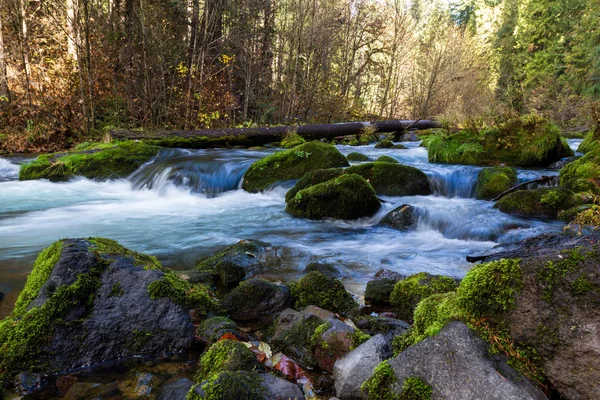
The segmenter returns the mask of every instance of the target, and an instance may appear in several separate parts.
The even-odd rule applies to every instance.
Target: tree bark
[[[78,0],[67,0],[66,4],[67,10],[67,46],[68,52],[72,59],[76,61],[78,60],[78,49],[77,49],[79,42],[77,38],[78,32],[77,25],[78,15],[77,17],[78,7]]]
[[[0,97],[5,98],[4,100],[9,100],[10,95],[8,81],[5,50],[2,30],[3,26],[2,21],[2,15],[0,12]],[[0,8],[4,8],[4,1],[0,0]],[[0,99],[0,104],[3,100],[4,99]]]

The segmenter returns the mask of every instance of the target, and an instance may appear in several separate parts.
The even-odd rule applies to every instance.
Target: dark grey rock
[[[394,337],[404,334],[410,327],[409,324],[401,320],[384,316],[364,316],[356,319],[355,322],[356,326],[364,332],[370,335],[382,335],[387,341],[391,343]]]
[[[315,262],[311,262],[305,267],[304,272],[310,272],[315,271],[323,273],[326,276],[333,279],[338,279],[342,276],[339,270],[334,264]]]
[[[413,206],[406,204],[404,204],[388,213],[380,222],[379,225],[388,227],[402,231],[408,231],[416,228],[420,216],[424,215],[425,211]]]
[[[262,320],[267,323],[270,323],[276,314],[290,306],[292,300],[289,288],[283,285],[278,285],[267,281],[263,279],[254,278],[243,282],[235,289],[231,293],[225,297],[222,303],[228,313],[234,321],[255,321]]]
[[[367,302],[372,304],[383,305],[390,305],[390,296],[394,288],[396,281],[385,278],[369,281],[367,284],[364,297]]]
[[[185,400],[187,394],[192,386],[193,386],[194,382],[187,378],[183,378],[179,380],[168,384],[167,384],[160,389],[156,397],[156,400]]]
[[[259,374],[262,379],[262,385],[267,391],[265,398],[267,400],[304,400],[305,398],[301,389],[295,384],[286,380],[267,373]]]
[[[237,336],[240,336],[238,328],[234,321],[226,317],[219,316],[210,318],[202,322],[202,323],[197,330],[197,335],[207,341],[213,343],[219,340],[224,334],[231,333]]]
[[[549,169],[561,169],[565,167],[567,165],[575,161],[580,158],[582,158],[579,156],[574,156],[563,159],[562,159],[554,163],[549,166]]]
[[[439,334],[410,347],[389,362],[398,380],[391,388],[396,393],[400,394],[405,379],[412,376],[422,377],[432,388],[432,399],[459,400],[530,400],[538,400],[547,399],[543,393],[523,376],[510,368],[502,358],[491,359],[488,354],[488,345],[462,322],[454,321],[442,329]]]
[[[406,278],[406,276],[397,272],[385,269],[381,269],[375,274],[375,278],[384,279],[389,279],[397,282],[405,278]]]
[[[336,361],[333,371],[335,382],[336,395],[342,399],[359,399],[366,398],[361,392],[361,386],[365,381],[371,377],[375,368],[378,364],[392,356],[392,351],[389,342],[381,335],[376,335],[352,351]]]

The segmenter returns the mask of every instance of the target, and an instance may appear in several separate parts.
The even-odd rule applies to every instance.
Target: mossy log
[[[288,133],[295,132],[307,141],[325,139],[329,140],[341,136],[358,135],[368,132],[376,132],[385,133],[402,131],[406,129],[421,130],[442,127],[437,121],[427,120],[386,120],[388,121],[364,122],[354,122],[331,124],[314,124],[298,126],[287,126],[219,129],[168,131],[151,132],[141,131],[114,130],[110,132],[111,138],[121,140],[147,140],[154,144],[166,147],[206,148],[236,146],[259,146],[269,143],[281,141]]]

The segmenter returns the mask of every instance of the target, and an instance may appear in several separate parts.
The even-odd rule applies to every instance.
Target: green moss
[[[294,131],[289,131],[285,136],[280,142],[280,146],[286,149],[290,149],[294,147],[298,146],[306,142],[305,140]]]
[[[359,329],[357,329],[353,332],[352,336],[353,340],[353,344],[352,348],[355,348],[368,341],[371,337],[369,334],[365,333]]]
[[[254,372],[236,371],[238,372],[228,371],[224,371],[215,375],[205,382],[201,383],[201,388],[204,393],[203,397],[194,392],[195,387],[192,387],[186,398],[189,400],[227,400],[232,399],[259,400],[264,400],[267,393],[265,387],[261,385],[262,381],[258,373]]]
[[[352,166],[345,171],[349,174],[357,174],[361,176],[370,183],[378,195],[395,196],[429,195],[431,191],[428,177],[423,172],[416,168],[399,164],[384,162],[371,163]]]
[[[400,162],[394,158],[393,158],[389,156],[381,156],[375,161],[378,162],[383,162],[394,163],[396,164]]]
[[[338,167],[343,167],[349,165],[347,159],[333,146],[315,141],[313,142],[305,143],[292,149],[276,153],[266,157],[256,162],[249,168],[244,177],[242,186],[244,190],[251,192],[258,192],[266,189],[271,185],[279,181],[295,179],[300,178],[310,171]]]
[[[402,391],[399,397],[399,400],[430,400],[432,393],[432,389],[426,381],[419,377],[412,376],[407,378],[406,378],[403,384]]]
[[[278,337],[274,338],[273,343],[280,351],[292,357],[303,365],[310,367],[315,367],[317,363],[312,354],[312,350],[316,344],[315,332],[319,327],[323,325],[324,321],[315,315],[310,315],[295,323],[288,329],[280,334]]]
[[[256,240],[242,240],[226,247],[216,253],[212,256],[201,261],[196,265],[196,270],[200,272],[206,272],[212,274],[215,279],[217,278],[223,282],[226,286],[235,286],[246,277],[246,271],[241,264],[247,263],[249,258],[260,252],[270,244]]]
[[[385,305],[390,304],[390,298],[395,286],[396,281],[389,279],[383,278],[385,279],[379,279],[368,282],[366,288],[364,296],[365,299],[368,303]]]
[[[301,309],[309,305],[313,305],[337,313],[346,314],[354,310],[358,307],[351,294],[347,292],[340,280],[330,278],[319,272],[310,272],[299,280],[296,284],[292,285],[291,292],[294,303],[295,309]]]
[[[523,217],[558,219],[559,211],[568,209],[578,205],[572,191],[568,189],[557,187],[559,188],[541,188],[530,190],[524,190],[511,193],[503,197],[493,206],[506,213]]]
[[[392,141],[388,140],[383,140],[375,145],[375,148],[378,149],[389,149],[394,147],[394,145]]]
[[[466,129],[454,134],[449,134],[444,130],[432,130],[436,134],[425,137],[423,142],[427,148],[430,162],[453,164],[482,165],[496,165],[502,163],[512,166],[538,166],[543,167],[564,157],[573,156],[573,152],[561,136],[558,128],[540,116],[534,115],[527,115],[522,117],[508,120],[494,127],[490,127],[477,131]]]
[[[555,290],[563,278],[567,276],[567,274],[578,271],[586,258],[577,248],[569,251],[558,261],[548,261],[544,267],[538,269],[537,274],[538,282],[543,286],[542,293],[542,297],[546,302],[551,302],[553,298]]]
[[[565,166],[560,172],[560,185],[576,192],[590,192],[594,194],[600,194],[600,186],[598,183],[600,180],[600,149],[596,149],[589,152],[583,157]]]
[[[388,361],[386,359],[376,367],[372,376],[361,385],[361,389],[368,400],[394,400],[398,399],[398,395],[393,392],[390,388],[394,383],[398,382],[398,380]]]
[[[176,304],[180,305],[188,309],[194,309],[201,315],[205,315],[217,311],[219,307],[216,302],[212,299],[207,288],[199,284],[192,284],[180,278],[173,271],[167,271],[162,278],[151,283],[148,287],[148,292],[152,300],[167,297]]]
[[[142,267],[147,270],[156,269],[162,270],[163,268],[159,261],[153,256],[151,256],[128,249],[124,247],[114,240],[105,238],[96,237],[86,239],[92,246],[94,253],[105,258],[111,259],[117,256],[129,257],[133,259],[136,266]]]
[[[224,334],[229,333],[238,333],[238,328],[235,322],[230,319],[231,318],[220,316],[216,316],[205,320],[198,326],[197,331],[197,335],[201,337],[210,342],[215,342],[219,340]]]
[[[297,217],[312,219],[320,219],[329,218],[350,220],[373,215],[380,207],[379,201],[376,197],[373,188],[361,177],[355,174],[348,174],[301,190],[291,199],[287,203],[285,211]]]
[[[253,371],[259,367],[256,357],[242,342],[231,340],[223,340],[215,343],[203,354],[199,362],[199,368],[194,379],[198,382],[208,379],[224,371]]]
[[[493,167],[483,169],[479,172],[476,190],[476,197],[479,199],[484,199],[489,200],[497,196],[507,190],[516,185],[518,181],[516,169],[508,167]]]
[[[369,159],[369,157],[368,156],[361,153],[355,152],[353,152],[349,154],[345,157],[349,160],[347,161],[359,162],[368,161]]]
[[[412,275],[396,283],[390,297],[390,301],[399,319],[407,321],[412,321],[414,310],[418,303],[423,299],[434,294],[448,292],[456,290],[457,285],[454,279],[443,276],[436,276],[424,272]]]
[[[135,329],[131,332],[133,333],[132,340],[130,347],[134,352],[138,352],[142,350],[150,340],[155,334],[154,332],[146,331],[140,331]]]
[[[600,148],[599,146],[600,142],[594,137],[594,133],[593,132],[589,132],[585,137],[583,141],[580,145],[577,151],[583,153],[588,153],[596,150]]]
[[[111,290],[109,294],[109,297],[120,297],[124,295],[124,290],[121,285],[120,283],[116,283],[112,285]]]
[[[54,181],[64,181],[80,175],[90,179],[98,179],[121,178],[130,174],[158,153],[159,147],[135,141],[128,141],[114,144],[111,148],[99,148],[76,153],[62,153],[39,156],[36,160],[21,167],[19,176],[19,180],[47,179]]]
[[[331,168],[329,169],[321,169],[309,172],[302,177],[286,194],[285,198],[287,202],[291,201],[296,195],[300,191],[308,188],[315,185],[329,181],[343,175],[346,172],[340,168]]]
[[[311,347],[322,346],[323,348],[327,348],[327,343],[322,341],[321,340],[322,335],[333,326],[330,322],[324,322],[315,329],[311,337],[310,344],[311,342]]]
[[[591,291],[595,291],[600,293],[600,287],[591,282],[588,276],[584,274],[582,274],[574,280],[571,286],[571,290],[574,295],[579,296],[585,295]]]

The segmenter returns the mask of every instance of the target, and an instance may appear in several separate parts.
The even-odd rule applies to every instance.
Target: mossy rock
[[[600,141],[595,137],[593,132],[589,132],[585,137],[583,141],[577,150],[579,152],[586,154],[599,149],[600,147]]]
[[[389,156],[385,156],[385,155],[380,157],[375,161],[378,162],[385,162],[397,164],[399,163],[399,161]]]
[[[126,177],[158,153],[159,147],[140,142],[127,141],[119,143],[107,148],[105,144],[97,148],[91,147],[87,150],[73,153],[62,153],[42,155],[29,164],[25,164],[21,167],[19,175],[20,180],[48,179],[52,181],[65,181],[75,176],[83,176],[90,179],[105,179]]]
[[[345,170],[338,168],[332,168],[328,169],[321,169],[309,172],[296,182],[296,183],[286,194],[285,198],[287,203],[288,202],[293,199],[299,191],[321,183],[326,182],[341,176],[345,174]]]
[[[435,294],[444,293],[456,290],[457,284],[455,280],[449,277],[429,274],[430,273],[422,272],[410,276],[396,283],[390,297],[390,302],[399,319],[410,322],[413,320],[413,314],[415,309],[421,300]]]
[[[478,131],[467,129],[450,135],[446,130],[433,130],[436,134],[427,136],[424,140],[424,145],[428,150],[429,161],[437,163],[474,165],[494,165],[503,164],[511,166],[532,167],[545,167],[565,157],[569,157],[574,155],[567,142],[561,137],[559,129],[547,120],[537,115],[528,115],[508,120],[494,127],[489,127]]]
[[[280,181],[296,179],[300,178],[310,171],[338,167],[344,167],[349,165],[347,160],[334,146],[316,141],[306,143],[288,150],[276,153],[266,157],[254,163],[244,175],[242,187],[246,191],[255,193],[266,189],[273,184]]]
[[[286,149],[290,149],[305,143],[305,139],[300,136],[295,132],[290,132],[280,141],[279,145],[284,148]]]
[[[199,363],[199,368],[194,378],[198,382],[208,379],[224,371],[253,371],[260,367],[255,355],[242,342],[226,339],[214,343],[201,357]]]
[[[396,281],[389,279],[384,278],[370,281],[367,284],[364,297],[367,302],[372,304],[381,305],[390,305],[390,298],[395,286]]]
[[[243,282],[223,299],[222,303],[226,311],[234,321],[265,321],[268,325],[272,320],[273,316],[287,308],[291,305],[291,299],[290,290],[285,285],[278,285],[259,278],[253,278]]]
[[[323,319],[316,315],[306,312],[300,312],[289,309],[280,313],[274,326],[273,330],[273,334],[269,341],[277,351],[280,351],[292,358],[305,367],[312,368],[317,367],[317,362],[313,354],[315,333],[319,327],[326,323]]]
[[[538,218],[557,219],[559,211],[568,209],[578,205],[574,197],[574,193],[568,189],[558,187],[554,188],[541,188],[530,190],[524,190],[511,193],[503,197],[496,203],[494,207],[505,213],[522,217]]]
[[[510,189],[518,183],[518,179],[516,169],[509,167],[493,167],[482,169],[479,173],[476,188],[476,198],[479,199],[491,200],[500,194]]]
[[[188,400],[235,400],[239,399],[252,400],[267,400],[267,389],[262,384],[262,380],[258,372],[252,371],[222,371],[197,385],[192,387],[186,398]]]
[[[596,149],[588,153],[583,157],[565,166],[560,172],[560,185],[577,193],[580,192],[590,192],[594,194],[600,194],[600,149]]]
[[[370,183],[377,195],[396,196],[430,195],[431,191],[429,179],[426,174],[416,168],[399,164],[384,162],[377,162],[352,166],[345,171],[349,174],[357,174],[361,176]]]
[[[558,214],[557,218],[561,221],[568,223],[574,220],[581,214],[591,209],[597,209],[597,206],[590,204],[581,204],[583,205],[576,206],[565,210],[561,210]],[[593,224],[596,225],[598,224]]]
[[[286,211],[296,217],[320,220],[327,218],[350,220],[371,216],[379,209],[380,204],[373,189],[365,179],[355,174],[347,174],[331,180],[311,186],[296,193],[294,197],[287,202]]]
[[[336,313],[347,314],[357,309],[358,306],[350,293],[348,293],[340,281],[326,276],[320,272],[315,271],[307,274],[291,286],[291,291],[295,309],[301,309],[309,305],[313,305]]]
[[[196,335],[209,342],[217,342],[224,335],[229,333],[238,336],[239,334],[239,330],[235,322],[228,317],[220,316],[216,316],[205,320],[200,324],[196,330]]]
[[[394,147],[394,145],[392,141],[388,140],[382,140],[382,141],[376,144],[374,148],[379,149],[390,149]]]
[[[305,267],[304,272],[308,273],[315,271],[319,272],[330,278],[337,279],[341,277],[341,274],[338,268],[334,264],[315,262],[311,262]]]
[[[369,157],[368,156],[358,152],[353,152],[349,154],[346,157],[348,161],[358,162],[369,161]]]

